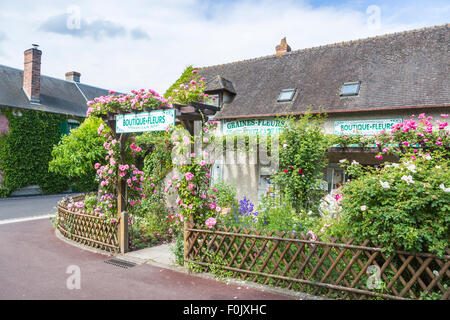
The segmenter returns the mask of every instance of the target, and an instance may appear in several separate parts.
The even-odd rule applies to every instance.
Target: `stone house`
[[[24,69],[21,70],[6,66],[0,64],[0,134],[9,134],[9,122],[7,118],[3,113],[7,110],[12,110],[13,116],[21,117],[24,110],[32,110],[55,114],[63,115],[60,125],[60,131],[61,135],[68,134],[71,129],[77,127],[82,122],[86,115],[87,107],[86,102],[98,96],[107,95],[108,90],[91,86],[80,82],[81,73],[73,71],[65,73],[65,79],[59,79],[41,74],[41,61],[42,51],[38,49],[37,44],[24,52]],[[39,186],[30,186],[12,193],[18,195],[39,193]]]
[[[315,113],[324,112],[328,115],[323,128],[327,133],[342,134],[354,134],[357,128],[359,134],[371,135],[418,114],[423,113],[437,118],[450,111],[450,24],[427,28],[298,50],[292,50],[283,38],[273,55],[218,65],[198,68],[200,74],[205,77],[208,84],[207,93],[216,96],[221,109],[214,118],[221,121],[223,134],[242,132],[269,134],[278,132],[276,122],[263,120],[272,120],[279,116],[304,114],[308,109]],[[214,167],[214,175],[222,178],[235,185],[240,196],[246,196],[255,202],[261,194],[265,194],[270,184],[270,172],[265,172],[264,164],[258,163],[237,165],[216,163]],[[344,172],[338,165],[339,160],[345,158],[369,165],[375,165],[381,163],[373,157],[378,150],[343,150],[332,148],[328,151],[329,165],[324,175],[329,191],[336,187],[336,183],[345,182]]]

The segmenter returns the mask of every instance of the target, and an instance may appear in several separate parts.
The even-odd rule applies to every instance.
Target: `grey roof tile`
[[[199,68],[199,73],[207,79],[208,87],[210,82],[214,83],[218,75],[231,81],[237,94],[231,104],[225,105],[216,118],[230,118],[285,114],[302,114],[309,108],[313,111],[339,112],[389,109],[425,106],[450,106],[450,24],[353,41],[345,42],[289,52],[280,57],[274,55],[208,67]],[[359,96],[342,98],[339,95],[342,84],[349,81],[361,81]],[[278,103],[277,99],[282,89],[296,88],[298,92],[292,102]]]
[[[48,112],[64,114],[75,116],[85,117],[87,109],[86,99],[91,100],[95,97],[109,94],[108,90],[94,87],[80,83],[76,84],[72,82],[47,76],[41,75],[41,83],[40,104],[30,103],[25,93],[22,88],[23,74],[22,70],[0,65],[0,106],[4,106],[44,111]]]

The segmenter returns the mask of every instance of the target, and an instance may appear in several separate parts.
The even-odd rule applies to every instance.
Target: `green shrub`
[[[320,187],[323,176],[323,170],[327,165],[327,150],[331,143],[329,137],[323,133],[322,126],[322,119],[318,116],[314,116],[307,112],[304,116],[297,120],[290,119],[284,129],[280,136],[279,169],[277,173],[274,177],[274,182],[279,188],[283,198],[293,206],[298,211],[307,211],[317,208],[319,200],[322,196],[323,192]]]
[[[215,183],[213,187],[217,190],[214,194],[216,195],[216,202],[219,207],[224,208],[231,208],[236,201],[236,190],[235,186],[230,185],[225,182],[226,181],[220,180]]]
[[[262,229],[269,231],[284,231],[289,232],[296,231],[300,231],[301,227],[300,215],[296,213],[294,209],[278,197],[274,198],[267,196],[262,198],[259,208],[257,228]]]
[[[72,130],[69,135],[63,137],[59,143],[53,148],[52,155],[52,159],[49,164],[49,169],[51,172],[66,176],[70,182],[74,184],[73,188],[77,191],[95,191],[98,187],[98,181],[96,181],[96,171],[94,167],[95,163],[104,161],[107,151],[103,145],[107,140],[102,136],[98,135],[97,129],[103,121],[99,118],[89,117],[77,128]]]
[[[342,204],[344,213],[343,217],[348,235],[361,242],[367,239],[371,240],[375,245],[382,245],[386,250],[391,252],[396,249],[411,251],[428,251],[443,254],[445,249],[449,245],[450,201],[450,171],[448,167],[449,159],[441,159],[437,161],[428,155],[416,154],[415,161],[410,161],[408,157],[403,158],[399,164],[386,164],[383,168],[370,170],[344,185]]]
[[[183,232],[179,232],[175,239],[174,245],[170,247],[170,249],[173,254],[175,258],[174,262],[178,265],[183,266],[184,264],[184,236]]]

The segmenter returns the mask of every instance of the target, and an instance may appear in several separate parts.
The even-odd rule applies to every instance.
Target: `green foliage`
[[[216,203],[219,207],[224,208],[231,208],[236,201],[236,190],[235,186],[230,185],[225,182],[226,181],[220,180],[215,183],[213,187],[218,191],[215,192],[216,198]]]
[[[183,232],[179,232],[175,239],[175,243],[170,248],[170,249],[173,254],[175,258],[174,262],[178,265],[183,266],[184,264],[184,236]]]
[[[131,228],[133,236],[133,247],[138,248],[145,247],[163,242],[168,242],[172,241],[181,228],[182,223],[176,214],[172,210],[168,210],[162,201],[158,201],[150,197],[149,198],[145,198],[131,209],[132,215],[132,223]]]
[[[297,211],[315,209],[318,204],[318,200],[322,197],[323,192],[320,188],[320,184],[323,174],[323,170],[327,164],[327,150],[330,145],[330,140],[323,132],[321,127],[322,121],[321,116],[313,116],[308,112],[298,120],[288,119],[287,124],[280,136],[279,172],[274,176],[274,182],[279,188],[286,201],[288,201]]]
[[[335,145],[340,145],[338,146],[342,148],[351,147],[364,147],[368,146],[372,141],[373,143],[373,137],[354,134],[356,135],[336,135],[332,137],[332,144]]]
[[[196,155],[192,150],[194,138],[184,129],[180,127],[176,127],[174,132],[173,141],[175,156],[173,160],[178,174],[173,176],[170,182],[170,193],[176,193],[178,197],[176,201],[179,212],[186,218],[193,217],[195,223],[203,224],[209,218],[215,216],[216,210],[219,211],[215,200],[216,196],[209,191],[210,185],[210,171],[212,160],[206,151]],[[205,150],[210,144],[214,142],[214,136],[210,134],[216,129],[217,121],[208,121],[203,124],[203,129],[200,134],[196,138],[202,145],[202,150]],[[213,188],[212,192],[216,192]]]
[[[180,84],[179,88],[173,89],[171,95],[168,100],[178,104],[187,105],[191,102],[198,102],[203,103],[204,101],[208,101],[209,98],[208,94],[205,94],[204,91],[206,85],[205,78],[199,76],[196,69],[192,71],[191,79],[189,82]],[[213,97],[211,99],[215,100],[217,98]]]
[[[440,300],[442,297],[442,293],[441,291],[437,292],[435,292],[423,291],[425,292],[421,292],[419,299],[422,300]],[[447,291],[448,290],[448,286],[449,285],[445,284],[442,286],[445,291]]]
[[[93,165],[98,162],[102,162],[107,154],[107,150],[102,145],[108,140],[103,136],[98,135],[97,130],[99,126],[103,121],[99,118],[93,117],[88,117],[78,128],[71,130],[70,134],[63,137],[61,141],[53,147],[52,155],[53,159],[49,162],[49,171],[65,176],[75,183],[74,188],[78,191],[92,191],[97,189],[98,185],[98,181],[96,181],[96,171]]]
[[[60,122],[66,119],[66,116],[38,111],[26,110],[21,110],[22,116],[14,116],[11,110],[7,109],[2,109],[2,113],[8,118],[10,133],[0,138],[0,168],[3,172],[2,189],[1,196],[6,196],[11,192],[20,188],[32,185],[37,185],[41,186],[43,193],[57,193],[68,189],[69,182],[64,177],[58,174],[48,171],[53,145],[57,144],[60,139]]]
[[[450,193],[447,185],[450,180],[449,159],[441,159],[437,162],[427,155],[418,154],[415,161],[409,161],[408,157],[403,158],[399,164],[387,164],[381,169],[370,169],[345,185],[343,190],[344,196],[342,202],[346,227],[349,236],[353,237],[358,241],[370,240],[377,245],[381,245],[390,252],[396,249],[419,252],[434,252],[442,255],[448,244],[450,233]]]
[[[259,208],[257,228],[269,231],[283,231],[290,232],[294,231],[299,232],[304,230],[301,230],[302,224],[300,220],[300,215],[296,213],[291,206],[285,204],[279,197],[275,198],[267,196],[262,198]]]
[[[143,163],[143,169],[146,179],[146,185],[151,184],[157,185],[160,192],[162,188],[161,182],[171,170],[173,167],[171,159],[171,155],[172,147],[170,139],[170,133],[165,131],[159,132],[149,132],[136,136],[136,141],[145,151]],[[149,190],[146,190],[148,194]]]
[[[178,80],[168,88],[164,95],[165,98],[170,98],[168,97],[172,96],[174,88],[175,89],[179,89],[181,84],[183,84],[188,82],[192,79],[193,75],[192,72],[194,69],[192,65],[188,66],[187,66]]]
[[[224,282],[226,278],[232,277],[232,272],[225,269],[224,266],[227,266],[227,262],[216,252],[203,248],[201,255],[208,258],[205,259],[209,262],[207,267],[199,265],[194,262],[189,261],[187,264],[190,271],[195,273],[204,272],[208,272],[215,276],[217,280]],[[200,256],[197,256],[196,262],[201,262]]]

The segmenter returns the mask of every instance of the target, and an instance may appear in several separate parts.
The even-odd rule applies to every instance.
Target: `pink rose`
[[[215,218],[208,218],[205,222],[206,226],[211,229],[217,222]]]
[[[188,180],[189,181],[193,179],[194,177],[194,175],[192,173],[188,172],[185,174],[186,180]]]

